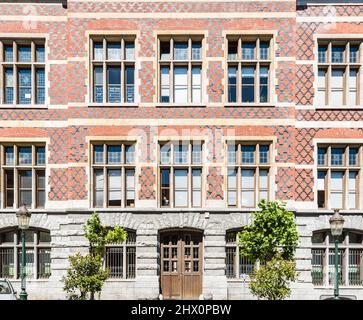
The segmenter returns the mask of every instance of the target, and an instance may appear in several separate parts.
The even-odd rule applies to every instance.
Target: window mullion
[[[14,172],[13,174],[14,182],[13,186],[14,208],[18,208],[20,206],[18,205],[19,195],[18,176],[18,172],[17,168],[18,162],[18,149],[17,145],[14,145]]]
[[[123,266],[123,272],[122,276],[125,280],[126,279],[127,271],[127,266],[126,261],[127,255],[126,251],[127,245],[125,244],[122,245],[123,253],[123,262],[122,260]]]
[[[170,40],[170,56],[171,60],[169,70],[169,97],[170,95],[169,101],[170,103],[174,103],[174,40],[172,37]]]
[[[3,64],[0,63],[0,89],[1,87],[0,94],[0,104],[4,104],[5,102],[5,97],[4,72]],[[5,61],[4,54],[4,45],[2,41],[0,41],[0,62],[4,62]]]
[[[33,254],[33,259],[34,263],[33,268],[33,278],[35,279],[39,278],[37,277],[38,261],[38,250],[39,252],[38,243],[39,243],[38,238],[38,232],[34,232]]]
[[[187,91],[188,97],[188,103],[192,103],[192,64],[192,40],[190,37],[188,40],[188,72],[187,76],[188,78],[187,82],[188,81],[187,85],[188,87]]]
[[[31,103],[33,106],[36,102],[36,96],[35,98],[36,90],[35,91],[36,84],[36,75],[35,73],[36,71],[34,63],[35,63],[35,45],[33,41],[31,43],[31,82]]]
[[[103,69],[103,103],[109,102],[108,101],[107,96],[108,98],[107,81],[107,64],[106,62],[108,58],[107,55],[107,42],[105,38],[103,38],[103,59],[102,63]]]

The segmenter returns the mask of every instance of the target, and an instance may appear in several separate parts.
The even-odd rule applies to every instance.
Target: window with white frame
[[[49,231],[30,229],[25,231],[26,256],[25,271],[26,277],[29,279],[45,279],[50,277],[51,273],[51,247],[50,245],[51,239]],[[21,232],[18,230],[10,229],[12,230],[5,230],[0,232],[0,278],[20,279],[20,266],[22,249]]]
[[[45,83],[45,39],[33,39],[29,40],[23,39],[0,39],[0,98],[1,104],[41,105],[45,105],[45,96],[46,92]]]
[[[254,270],[258,270],[261,266],[265,264],[258,261],[254,262],[240,254],[241,249],[239,245],[239,233],[243,231],[242,229],[238,230],[228,230],[226,233],[226,275],[227,279],[248,279],[253,274]]]
[[[90,40],[91,82],[91,102],[96,103],[135,103],[135,36],[113,36],[92,36]]]
[[[45,177],[46,157],[44,144],[31,144],[27,143],[21,144],[5,143],[0,145],[0,153],[1,157],[0,164],[2,180],[0,184],[1,194],[1,208],[17,208],[24,204],[28,207],[33,208],[44,208],[46,197],[46,181]]]
[[[344,230],[343,234],[339,237],[338,268],[339,277],[341,285],[354,286],[363,286],[363,232],[352,231]],[[312,278],[312,283],[317,286],[332,285],[335,283],[335,266],[334,262],[335,254],[334,244],[335,238],[331,235],[330,231],[319,231],[313,233],[312,242],[312,268],[311,272]]]
[[[270,168],[272,160],[271,153],[271,146],[270,142],[256,143],[240,142],[242,143],[227,142],[227,192],[228,206],[235,207],[256,207],[259,201],[263,199],[269,200],[270,187]]]
[[[227,73],[228,83],[228,88],[227,103],[266,103],[271,101],[271,67],[273,54],[272,51],[272,36],[227,36],[228,48],[227,61],[228,69]]]
[[[361,46],[361,40],[351,40],[347,41],[341,40],[319,40],[318,45],[318,62],[317,97],[317,106],[324,106],[340,107],[345,106],[355,106],[360,105],[361,95],[361,88],[360,84],[362,60],[360,56],[362,51]]]
[[[158,40],[159,52],[158,56],[159,72],[159,103],[190,104],[198,104],[202,103],[202,81],[203,59],[202,45],[203,41],[203,36],[160,36]]]
[[[114,142],[100,143],[94,142],[92,145],[92,152],[91,165],[93,181],[93,207],[134,207],[135,203],[135,143],[124,143]]]
[[[178,141],[174,142],[167,142],[159,144],[159,202],[161,207],[202,207],[202,180],[203,182],[202,155],[203,143],[200,141]]]
[[[127,230],[127,238],[125,242],[120,244],[110,244],[106,246],[105,256],[105,265],[109,272],[109,277],[112,278],[133,279],[136,275],[136,231]]]
[[[361,196],[362,185],[359,177],[362,171],[363,163],[362,157],[363,147],[358,145],[340,145],[319,145],[317,153],[317,164],[318,168],[317,175],[317,200],[319,208],[332,209],[360,209]]]

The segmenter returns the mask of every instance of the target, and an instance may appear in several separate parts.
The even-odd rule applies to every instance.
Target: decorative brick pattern
[[[153,167],[142,167],[141,170],[139,177],[139,183],[141,188],[139,194],[139,199],[142,200],[155,200],[156,198],[155,184],[156,182],[156,175]]]
[[[67,169],[51,169],[49,179],[50,191],[48,195],[48,199],[52,201],[64,201],[68,200],[68,190],[67,186],[68,182],[67,173]]]
[[[302,169],[304,170],[297,169],[296,171],[295,184],[295,192],[296,196],[295,200],[298,201],[314,201],[314,195],[312,185],[313,187],[314,181],[313,174],[313,170],[309,169]]]
[[[84,167],[69,167],[67,173],[69,181],[69,189],[68,196],[70,200],[85,200],[87,199],[87,195],[86,186],[88,184],[88,180],[86,175],[86,171]]]
[[[294,180],[295,172],[293,168],[278,168],[277,173],[275,180],[277,187],[276,195],[276,199],[285,200],[294,200]]]
[[[209,102],[221,102],[222,100],[223,89],[222,84],[222,80],[224,76],[222,66],[223,65],[219,62],[211,62],[209,63],[208,72],[208,77],[209,81],[208,90]]]
[[[210,167],[209,170],[207,177],[207,200],[222,200],[224,199],[223,188],[224,178],[222,173],[222,169],[219,167]]]
[[[296,104],[301,105],[313,105],[314,91],[313,85],[314,81],[313,65],[298,65],[296,75]]]

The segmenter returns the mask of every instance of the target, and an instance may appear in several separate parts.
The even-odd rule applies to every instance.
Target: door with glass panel
[[[198,299],[202,292],[202,234],[199,232],[192,232],[187,231],[183,232],[163,232],[160,237],[161,250],[160,254],[161,258],[161,289],[164,299]]]

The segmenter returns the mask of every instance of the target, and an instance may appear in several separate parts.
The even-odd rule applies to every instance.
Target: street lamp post
[[[334,211],[334,215],[329,219],[331,229],[331,233],[334,237],[335,247],[335,280],[334,297],[335,299],[339,299],[339,279],[338,260],[339,254],[338,250],[339,236],[342,234],[344,222],[344,218],[339,214],[339,209],[335,209]]]
[[[27,209],[25,204],[23,204],[19,209],[16,215],[18,221],[18,225],[21,230],[22,251],[21,260],[21,292],[19,295],[20,300],[27,300],[28,295],[25,288],[25,268],[26,258],[25,237],[25,230],[29,228],[30,218],[31,218],[31,214]]]

